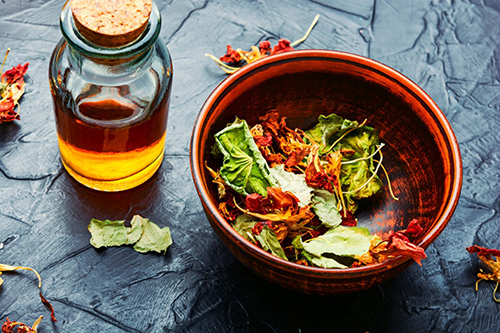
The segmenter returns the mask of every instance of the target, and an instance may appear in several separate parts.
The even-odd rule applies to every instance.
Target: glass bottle
[[[168,51],[159,37],[162,17],[153,1],[148,21],[143,26],[138,37],[126,35],[99,40],[99,34],[92,34],[81,27],[68,1],[62,10],[60,24],[63,37],[52,53],[49,70],[49,79],[56,119],[58,141],[63,165],[70,175],[82,184],[94,189],[104,191],[121,191],[140,185],[155,173],[163,161],[166,129],[172,79],[172,62]],[[114,45],[113,41],[119,41],[118,45]]]

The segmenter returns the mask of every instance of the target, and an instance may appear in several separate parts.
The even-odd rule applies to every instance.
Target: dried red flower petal
[[[268,227],[270,229],[275,233],[277,240],[281,242],[283,240],[284,240],[288,233],[288,227],[286,224],[282,223],[277,223],[270,221],[259,221],[261,222],[256,222],[251,231],[255,235],[260,235],[264,227]]]
[[[295,166],[300,164],[309,153],[309,150],[305,149],[297,149],[293,151],[292,151],[290,155],[288,157],[285,163],[286,166],[290,167]]]
[[[270,228],[272,228],[272,224],[270,221],[267,221],[263,222],[259,222],[255,223],[255,224],[252,229],[252,233],[255,235],[260,235],[260,232],[261,234],[263,228],[266,226]]]
[[[404,232],[404,233],[406,237],[415,239],[416,238],[423,232],[423,228],[419,224],[417,219],[413,219],[409,224],[407,228]]]
[[[57,322],[57,318],[56,320],[54,313],[54,309],[50,302],[43,296],[41,292],[40,291],[39,295],[43,304],[51,311],[51,319],[53,322]]]
[[[279,132],[280,126],[279,122],[278,121],[279,117],[279,113],[274,108],[266,113],[266,115],[258,118],[260,119],[262,123],[261,124],[264,129],[272,133],[273,136],[277,137]]]
[[[291,45],[298,45],[306,40],[319,18],[317,14],[311,25],[304,36],[292,43],[285,39],[280,39],[277,45],[271,49],[271,43],[268,41],[264,41],[260,42],[258,47],[254,45],[249,51],[243,51],[240,49],[236,51],[228,45],[227,48],[227,53],[222,57],[218,58],[210,54],[205,54],[217,63],[222,69],[222,70],[228,74],[232,74],[247,64],[252,63],[258,60],[273,54],[276,54],[295,50]],[[244,62],[242,65],[239,61]]]
[[[352,212],[348,210],[341,210],[340,213],[342,220],[341,225],[343,226],[352,227],[357,226],[357,220],[356,218]]]
[[[19,114],[14,110],[15,106],[15,104],[12,100],[8,99],[0,104],[0,124],[4,122],[10,122],[15,120],[19,120],[20,118]]]
[[[476,282],[476,292],[478,289],[478,283],[483,280],[487,280],[496,282],[496,285],[493,291],[493,297],[496,302],[500,302],[500,299],[496,298],[496,293],[500,283],[500,250],[494,249],[490,249],[474,245],[466,248],[469,253],[476,253],[482,264],[483,264],[488,268],[490,272],[484,272],[480,267],[480,271],[477,275],[478,279]]]
[[[259,49],[262,56],[266,56],[270,54],[271,50],[271,44],[270,42],[266,40],[259,43]]]
[[[275,46],[274,47],[270,54],[272,55],[287,52],[292,51],[295,49],[289,45],[292,43],[289,40],[285,39],[281,39],[277,42],[279,43]]]
[[[18,80],[23,79],[24,74],[26,73],[28,69],[29,63],[27,63],[24,65],[20,64],[16,66],[2,74],[1,79],[1,81],[8,84],[12,84],[17,82]]]
[[[245,199],[245,203],[246,207],[249,211],[258,213],[262,214],[266,214],[268,211],[266,207],[270,205],[270,200],[267,198],[262,197],[259,193],[253,193],[248,195]]]
[[[13,101],[9,99],[10,100],[5,101],[1,103],[0,104],[0,113],[10,112],[8,111],[13,110],[15,105]]]
[[[311,150],[308,160],[308,165],[305,171],[306,181],[307,185],[317,188],[321,188],[326,190],[332,193],[337,193],[336,188],[340,189],[339,182],[337,176],[334,174],[327,173],[322,167],[320,163],[318,152],[320,146],[314,146]]]
[[[282,154],[275,154],[271,153],[269,149],[260,149],[261,152],[263,156],[268,163],[271,168],[278,164],[283,164],[284,162],[284,158]]]
[[[336,193],[333,184],[337,181],[333,177],[329,175],[323,170],[320,171],[315,173],[308,173],[306,168],[306,181],[307,185],[308,185],[315,188],[321,188],[326,190],[332,193]]]
[[[247,215],[254,217],[261,220],[286,223],[290,228],[294,228],[300,222],[301,224],[298,228],[308,223],[314,216],[310,209],[310,206],[298,207],[299,200],[294,194],[288,191],[284,192],[279,188],[275,188],[267,187],[268,196],[262,200],[267,204],[266,199],[270,199],[271,206],[264,208],[269,212],[266,214],[256,213],[252,212],[247,209],[245,210],[237,206],[242,211]],[[256,199],[255,203],[259,203]],[[294,229],[295,231],[299,229]]]
[[[388,238],[385,251],[378,252],[385,255],[391,255],[395,256],[398,255],[409,256],[415,260],[421,266],[421,259],[425,259],[426,255],[424,249],[410,242],[408,236],[413,238],[419,235],[422,231],[422,229],[418,223],[419,222],[415,219],[410,222],[408,229],[400,230],[396,232],[391,231]]]
[[[241,61],[241,55],[229,45],[227,45],[227,51],[225,55],[221,57],[220,56],[220,61],[231,64],[233,64],[237,63]]]
[[[1,85],[0,96],[0,120],[0,124],[4,122],[11,122],[17,119],[20,119],[19,113],[14,110],[24,92],[25,81],[23,77],[27,70],[29,62],[24,65],[20,64],[7,71],[0,76]]]
[[[10,321],[8,317],[7,317],[2,326],[2,333],[9,333],[13,332],[12,322]]]
[[[255,141],[258,146],[267,147],[272,145],[273,140],[272,136],[266,133],[262,136],[253,136],[253,137]]]
[[[235,220],[237,216],[241,214],[240,210],[236,208],[236,206],[234,202],[234,197],[232,193],[228,192],[226,196],[226,201],[219,203],[219,205],[218,209],[225,219],[232,221],[234,221]]]
[[[298,207],[298,199],[292,193],[288,192],[284,192],[279,188],[274,188],[268,187],[267,190],[268,194],[267,197],[263,197],[257,193],[253,193],[248,195],[245,199],[245,203],[246,207],[249,211],[261,214],[265,214],[285,208],[296,206]]]
[[[268,196],[271,200],[273,210],[277,210],[290,207],[298,207],[298,203],[299,201],[297,197],[292,193],[287,191],[283,192],[280,188],[275,188],[267,187]]]
[[[417,262],[421,267],[421,260],[426,258],[426,255],[424,249],[410,242],[407,237],[402,234],[398,233],[394,233],[394,234],[390,236],[390,244],[388,244],[386,249],[385,254],[397,256],[398,255],[409,256]]]
[[[493,255],[494,256],[498,258],[500,258],[500,250],[494,249],[490,249],[483,247],[478,246],[476,245],[472,245],[474,246],[467,247],[466,249],[470,254],[476,253],[481,256]]]
[[[8,317],[7,317],[2,326],[2,333],[15,333],[13,332],[22,333],[37,333],[37,329],[43,317],[44,316],[40,316],[31,327],[21,322],[14,322],[10,321]],[[16,326],[17,326],[17,328],[15,332],[14,329]]]

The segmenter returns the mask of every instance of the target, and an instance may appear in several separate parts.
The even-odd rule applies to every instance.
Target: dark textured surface
[[[174,64],[174,78],[165,160],[158,173],[142,187],[123,193],[108,194],[91,191],[75,183],[62,168],[59,158],[47,73],[50,54],[60,38],[58,19],[63,0],[0,0],[0,51],[12,48],[5,68],[29,61],[26,93],[21,102],[21,122],[0,125],[0,263],[29,265],[42,273],[44,294],[54,306],[59,321],[53,325],[38,298],[34,277],[30,272],[3,274],[4,284],[0,293],[0,320],[6,317],[31,323],[42,313],[45,317],[38,332],[316,332],[320,331],[387,332],[492,332],[498,330],[500,306],[492,300],[493,284],[482,282],[478,292],[474,292],[478,262],[464,250],[471,244],[500,248],[499,192],[500,68],[500,3],[494,0],[446,1],[292,0],[220,1],[157,1],[163,16],[162,38],[171,52]],[[368,56],[402,72],[421,86],[440,106],[454,129],[462,151],[464,174],[462,196],[454,216],[443,233],[430,247],[422,268],[414,264],[395,278],[375,288],[354,294],[328,297],[302,295],[279,288],[256,276],[236,261],[217,239],[205,217],[191,180],[188,152],[191,129],[198,111],[209,93],[225,76],[203,53],[218,54],[224,53],[226,43],[245,48],[267,38],[299,39],[316,13],[323,15],[310,38],[298,48],[335,49]],[[163,226],[170,226],[174,243],[165,256],[151,254],[141,255],[126,247],[97,251],[90,246],[87,225],[91,218],[129,219],[138,213]]]

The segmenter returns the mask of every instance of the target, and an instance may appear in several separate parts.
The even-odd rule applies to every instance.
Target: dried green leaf
[[[280,164],[270,169],[271,175],[277,183],[283,192],[288,191],[294,194],[299,200],[299,205],[302,206],[308,205],[311,201],[311,197],[313,189],[307,185],[304,174],[295,174],[291,172],[284,170],[284,165]]]
[[[107,220],[101,221],[96,219],[92,219],[88,227],[88,229],[92,236],[90,240],[91,245],[96,248],[105,247],[127,245],[133,244],[137,242],[141,235],[141,230],[142,226],[139,224],[132,224],[132,227],[126,227],[124,224],[125,221],[113,221]]]
[[[223,164],[220,170],[220,173],[225,182],[237,192],[245,196],[252,193],[257,193],[263,196],[267,196],[267,187],[274,187],[276,185],[270,176],[269,166],[257,147],[246,122],[238,119],[236,122],[215,134],[216,144],[223,155]]]
[[[338,226],[337,227],[329,230],[324,234],[304,243],[304,250],[315,257],[321,257],[327,254],[331,254],[339,256],[353,257],[357,255],[361,255],[369,251],[370,245],[370,233],[366,228]]]
[[[342,220],[340,213],[337,208],[337,200],[335,194],[325,190],[319,189],[315,189],[312,201],[314,202],[312,209],[316,215],[320,220],[322,224],[329,228],[333,228],[341,224]]]
[[[255,235],[253,235],[252,230],[252,229],[255,225],[259,219],[243,214],[242,214],[238,216],[233,224],[233,228],[242,236],[246,239],[254,243],[256,243]]]
[[[327,116],[321,115],[318,118],[318,124],[313,128],[305,132],[313,141],[319,144],[320,148],[320,153],[323,153],[330,148],[333,143],[349,130],[354,128],[358,126],[358,122],[345,119],[333,113]]]
[[[299,251],[302,251],[304,248],[301,236],[299,235],[293,239],[291,243],[294,248]]]
[[[314,256],[310,254],[306,251],[303,251],[302,254],[306,260],[310,262],[313,265],[319,267],[331,269],[329,268],[346,268],[349,267],[342,264],[335,260],[335,259],[322,256],[318,257]]]
[[[161,253],[165,253],[172,242],[170,231],[168,227],[161,228],[157,225],[149,220],[138,215],[135,215],[132,220],[132,226],[140,224],[142,227],[142,232],[138,241],[135,243],[134,248],[137,252],[144,253],[151,251]]]
[[[92,219],[88,227],[88,229],[92,236],[90,241],[91,245],[97,248],[104,247],[127,245],[134,245],[134,249],[138,252],[143,253],[150,251],[158,252],[160,253],[165,252],[172,243],[169,227],[161,228],[154,223],[136,214],[131,221],[131,227],[126,227],[124,224],[125,221],[113,221],[107,220],[103,221]]]
[[[274,255],[286,260],[288,260],[284,251],[276,236],[275,232],[266,226],[264,226],[260,234],[255,236],[264,250],[269,252]]]

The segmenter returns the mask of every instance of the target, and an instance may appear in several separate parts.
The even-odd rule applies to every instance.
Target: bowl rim
[[[455,210],[459,200],[462,184],[462,162],[458,142],[450,124],[444,114],[437,105],[423,89],[402,73],[378,61],[360,55],[341,51],[309,49],[307,50],[297,50],[267,57],[246,65],[233,74],[225,78],[209,95],[199,112],[195,121],[190,142],[190,162],[192,177],[197,191],[205,211],[209,211],[217,222],[217,226],[223,230],[233,243],[239,243],[246,248],[251,256],[260,261],[269,260],[276,266],[287,271],[304,272],[320,277],[329,278],[347,278],[359,276],[364,273],[373,274],[379,273],[401,265],[412,259],[400,255],[380,263],[350,268],[324,268],[300,265],[277,257],[254,245],[234,230],[230,223],[224,219],[212,202],[210,195],[202,181],[201,173],[204,166],[197,163],[201,153],[196,143],[200,141],[200,134],[208,115],[208,112],[221,93],[235,82],[247,75],[269,64],[277,64],[286,60],[302,58],[333,59],[349,61],[386,75],[397,81],[418,96],[427,107],[426,109],[432,111],[432,115],[443,129],[448,142],[453,160],[450,164],[450,168],[455,171],[450,183],[451,188],[447,204],[435,224],[420,241],[417,245],[426,249],[441,233],[447,225]]]

